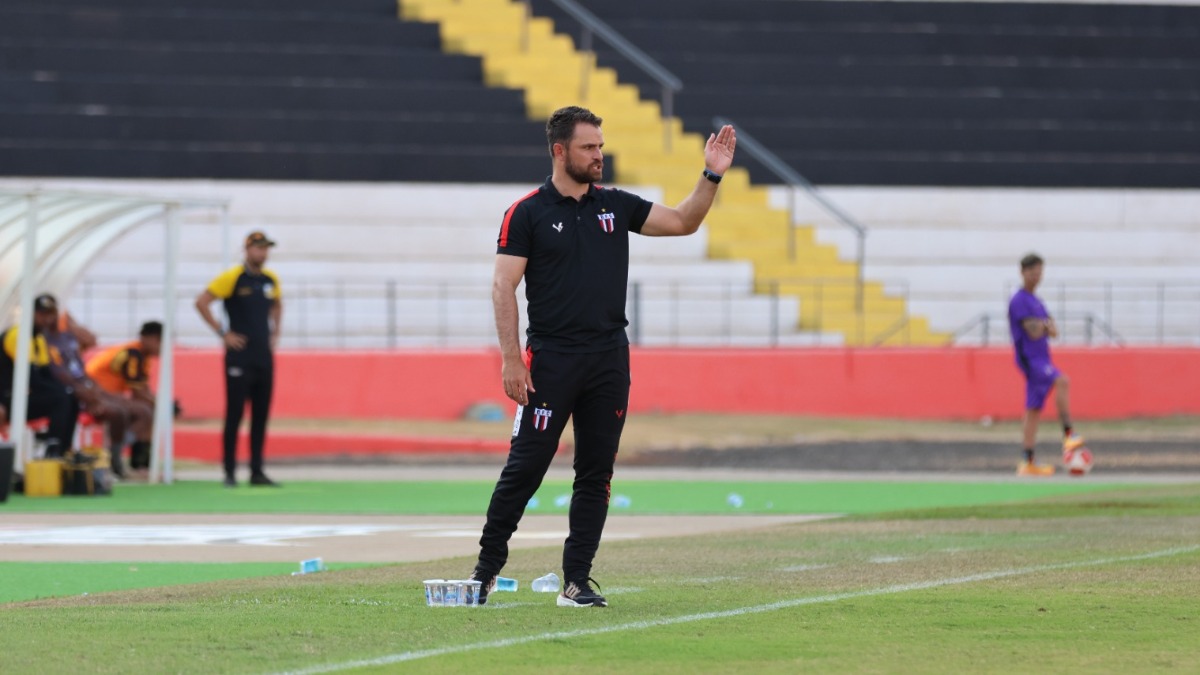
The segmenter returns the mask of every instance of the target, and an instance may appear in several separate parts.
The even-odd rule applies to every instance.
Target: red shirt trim
[[[508,242],[508,236],[510,223],[512,215],[518,205],[537,194],[541,190],[538,188],[519,199],[511,205],[505,214],[498,243],[501,248],[506,247]]]

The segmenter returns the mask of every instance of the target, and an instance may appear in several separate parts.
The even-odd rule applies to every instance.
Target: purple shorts
[[[1045,400],[1061,373],[1049,360],[1043,361],[1032,361],[1023,369],[1026,379],[1026,410],[1041,410],[1044,406]]]

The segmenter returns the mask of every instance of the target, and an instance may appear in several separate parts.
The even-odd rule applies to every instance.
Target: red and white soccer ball
[[[1075,476],[1083,476],[1090,472],[1093,466],[1093,456],[1089,449],[1085,447],[1080,447],[1072,452],[1066,462],[1066,468],[1070,475]]]

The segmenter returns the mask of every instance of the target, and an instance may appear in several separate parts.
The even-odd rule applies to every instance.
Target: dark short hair
[[[546,133],[549,152],[553,158],[553,146],[557,143],[568,145],[574,135],[577,124],[584,123],[600,127],[602,123],[602,119],[594,114],[588,109],[577,106],[569,106],[558,109],[552,113],[546,124]]]
[[[157,321],[149,321],[142,324],[139,334],[142,337],[147,337],[152,336],[161,338],[163,329],[162,323]]]
[[[1023,271],[1039,265],[1043,265],[1044,261],[1040,256],[1035,253],[1029,253],[1021,259],[1020,264],[1022,272]]]

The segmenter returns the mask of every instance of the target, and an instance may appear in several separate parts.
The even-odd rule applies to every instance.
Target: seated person
[[[50,349],[52,373],[75,393],[81,405],[92,417],[106,425],[109,438],[112,472],[120,477],[126,477],[122,457],[127,432],[132,432],[135,440],[131,451],[132,455],[148,455],[152,431],[153,415],[151,404],[105,391],[87,373],[81,354],[81,345],[74,331],[69,331],[70,323],[62,320],[66,313],[60,313],[52,329],[45,332],[45,337]]]
[[[34,302],[33,337],[30,347],[30,373],[27,415],[28,419],[49,418],[49,427],[46,435],[46,457],[63,457],[71,447],[79,410],[78,401],[71,391],[50,372],[50,350],[45,338],[45,332],[53,327],[58,318],[56,301],[52,296],[44,294],[37,297]],[[18,328],[14,326],[5,331],[1,339],[4,348],[0,350],[0,405],[10,410],[17,352]]]
[[[97,345],[96,335],[83,325],[78,323],[70,313],[64,310],[59,312],[59,318],[57,324],[58,331],[68,333],[74,337],[78,344],[78,347],[81,352],[85,352],[93,348]]]
[[[161,345],[162,323],[155,321],[143,323],[137,340],[105,349],[88,360],[85,367],[87,376],[102,390],[148,407],[150,411],[150,424],[152,424],[155,396],[149,385],[149,373],[153,363],[158,357]],[[150,454],[149,431],[145,442],[136,442],[131,446],[130,467],[136,471],[149,469]]]

